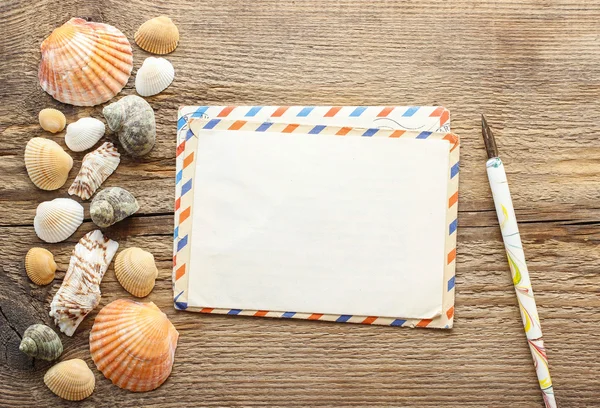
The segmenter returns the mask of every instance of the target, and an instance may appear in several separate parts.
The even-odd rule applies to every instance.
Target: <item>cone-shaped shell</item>
[[[106,102],[116,95],[126,85],[133,66],[133,59],[131,45],[123,33],[114,27],[106,24],[90,22],[80,18],[73,18],[61,26],[54,30],[50,36],[43,41],[40,48],[42,56],[39,69],[38,76],[41,87],[54,98],[61,102],[79,106],[93,106]]]
[[[124,250],[117,255],[114,266],[116,278],[123,287],[127,291],[134,296],[139,297],[145,297],[151,292],[154,286],[158,271],[152,254],[137,247],[132,247]]]
[[[53,281],[57,267],[51,252],[43,248],[34,247],[29,250],[25,258],[25,268],[28,276],[36,285],[46,285]]]
[[[106,142],[97,149],[87,154],[84,157],[80,171],[67,192],[71,195],[76,195],[85,200],[89,199],[100,186],[116,169],[120,162],[120,155],[112,143]]]
[[[140,95],[145,97],[155,95],[163,91],[172,83],[175,74],[173,66],[169,61],[164,58],[149,57],[144,62],[136,75],[135,82],[136,92]]]
[[[26,145],[24,158],[27,171],[32,182],[39,188],[45,190],[55,190],[63,186],[67,179],[70,171],[73,165],[73,160],[70,155],[63,150],[62,147],[52,140],[38,137],[33,137]]]
[[[102,228],[108,227],[120,221],[133,214],[139,210],[139,206],[134,196],[128,191],[119,187],[111,187],[102,190],[95,196],[90,205],[90,216],[95,224]]]
[[[50,108],[46,108],[39,112],[39,121],[40,125],[43,129],[52,133],[56,133],[62,131],[66,124],[66,118],[64,114],[58,110]]]
[[[71,401],[79,401],[88,397],[93,393],[95,386],[95,376],[84,361],[80,359],[74,359],[61,362],[55,365],[48,370],[44,377],[44,382],[49,389],[55,394],[61,398]]]
[[[97,119],[89,117],[84,117],[75,122],[68,125],[65,137],[65,143],[69,149],[75,152],[80,152],[91,148],[101,139],[105,132],[105,126],[103,122]]]
[[[117,386],[132,391],[148,391],[159,387],[171,373],[175,351],[179,334],[167,317],[154,303],[140,303],[129,300],[120,299],[110,303],[101,310],[96,318],[90,334],[90,350],[92,358],[98,369]]]
[[[63,345],[57,333],[48,326],[41,324],[35,324],[26,329],[19,347],[20,351],[32,357],[49,361],[53,361],[60,357],[63,351]]]
[[[77,202],[71,199],[65,198],[56,198],[55,200],[43,202],[38,205],[34,219],[34,228],[38,237],[43,240],[50,243],[54,243],[63,241],[72,235],[82,223],[84,215],[83,207]]]
[[[177,27],[168,16],[160,16],[149,20],[142,24],[135,33],[134,38],[139,47],[151,53],[158,54],[166,54],[172,52],[177,46],[179,39],[179,32]]]

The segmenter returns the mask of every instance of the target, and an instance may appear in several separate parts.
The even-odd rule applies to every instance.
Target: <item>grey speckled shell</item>
[[[63,345],[57,333],[49,327],[42,324],[34,324],[26,329],[19,347],[20,351],[32,357],[49,361],[55,360],[59,358],[63,351]]]
[[[156,137],[156,128],[154,112],[151,106],[141,97],[134,95],[123,97],[123,98],[103,108],[103,114],[111,131],[116,133],[121,144],[126,152],[132,156],[139,157],[144,155],[151,151],[154,146]]]
[[[118,222],[133,214],[140,209],[136,199],[131,193],[124,189],[119,187],[110,187],[99,192],[92,201],[90,207],[90,214],[93,222],[100,227],[105,228]]]

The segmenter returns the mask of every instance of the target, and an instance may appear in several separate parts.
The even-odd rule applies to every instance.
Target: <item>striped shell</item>
[[[49,361],[57,360],[63,352],[63,345],[57,333],[48,326],[41,324],[34,324],[26,329],[23,335],[19,348],[19,350],[28,356]]]
[[[57,267],[51,252],[43,248],[34,247],[29,250],[25,258],[25,268],[28,276],[36,285],[46,285],[53,281]]]
[[[69,149],[75,152],[81,152],[91,148],[101,139],[105,132],[105,124],[100,120],[89,117],[84,117],[75,122],[68,125],[65,137],[65,143]]]
[[[140,95],[146,97],[158,94],[167,88],[172,83],[175,74],[173,66],[167,59],[163,58],[149,57],[143,63],[136,75],[135,82],[136,92]]]
[[[152,254],[137,247],[132,247],[124,250],[117,255],[114,266],[116,278],[123,287],[127,291],[134,296],[139,297],[145,297],[151,292],[154,286],[158,271]]]
[[[49,389],[55,394],[61,398],[71,401],[79,401],[88,397],[93,393],[95,386],[95,376],[84,361],[80,359],[74,359],[61,362],[55,365],[48,370],[44,377],[44,382]]]
[[[177,27],[169,17],[165,16],[160,16],[149,20],[142,24],[135,33],[134,38],[138,46],[144,50],[154,54],[167,54],[173,51],[177,47],[179,39],[179,32]]]
[[[70,155],[63,150],[62,147],[52,140],[38,137],[33,137],[27,144],[25,150],[24,159],[26,168],[31,181],[39,188],[43,190],[55,190],[63,186],[67,179],[70,171],[73,165],[73,160]]]
[[[83,222],[84,214],[83,207],[77,202],[68,198],[57,198],[53,200],[43,202],[38,205],[34,219],[34,228],[38,237],[44,241],[50,243],[62,242],[72,235]]]
[[[40,125],[43,129],[52,133],[56,133],[62,131],[66,124],[66,118],[64,114],[59,110],[50,108],[46,108],[39,112],[39,121]]]
[[[85,200],[89,199],[100,186],[116,169],[120,162],[120,155],[117,150],[111,142],[106,142],[97,149],[85,155],[82,164],[80,171],[67,192],[71,195],[76,195]]]
[[[129,300],[120,299],[112,302],[106,306],[98,313],[90,334],[90,350],[92,358],[98,369],[114,384],[122,388],[137,392],[153,390],[160,386],[167,378],[171,372],[179,334],[167,317],[154,303],[140,303]]]
[[[41,59],[38,76],[41,87],[58,101],[78,106],[93,106],[106,102],[116,95],[126,85],[133,66],[133,59],[131,45],[123,33],[114,27],[106,24],[90,22],[80,18],[73,18],[61,26],[57,28],[41,44]]]

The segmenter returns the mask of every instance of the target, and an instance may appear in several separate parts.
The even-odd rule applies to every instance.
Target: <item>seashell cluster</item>
[[[43,248],[34,247],[29,250],[25,258],[25,268],[28,276],[36,285],[46,285],[53,281],[57,267],[56,263],[54,262],[54,258],[51,252]]]
[[[103,114],[111,131],[116,133],[121,144],[127,153],[135,157],[145,156],[154,147],[156,135],[156,128],[154,112],[151,106],[141,97],[135,95],[131,95],[122,98],[118,101],[111,104],[103,108]]]
[[[91,148],[101,139],[105,132],[105,126],[103,122],[97,119],[89,117],[85,117],[80,119],[77,121],[68,125],[65,137],[65,143],[69,149],[75,152],[81,152]]]
[[[175,74],[173,66],[169,61],[164,58],[148,57],[143,63],[136,76],[135,81],[136,92],[140,95],[146,97],[158,94],[167,88],[172,83]]]
[[[49,361],[57,360],[63,352],[63,345],[57,333],[48,326],[41,324],[34,324],[26,329],[23,335],[19,348],[19,350],[28,356]]]
[[[34,219],[34,229],[38,237],[44,241],[50,243],[54,243],[63,241],[72,235],[83,222],[84,214],[83,208],[80,204],[73,200],[68,198],[57,198],[53,200],[43,202],[38,205]]]
[[[158,274],[158,270],[155,264],[154,258],[151,253],[136,247],[131,247],[122,251],[117,255],[114,266],[116,278],[125,290],[134,296],[139,297],[145,297],[151,292],[155,284],[155,280]]]
[[[136,199],[131,193],[124,189],[119,187],[110,187],[99,192],[92,201],[90,207],[90,213],[92,221],[101,228],[106,228],[124,219],[139,210],[139,206]]]
[[[93,393],[95,386],[95,376],[84,361],[80,359],[73,359],[61,362],[50,368],[46,373],[44,377],[44,382],[49,389],[60,398],[71,401],[79,401],[88,397]]]
[[[158,54],[167,54],[173,51],[177,47],[179,39],[179,32],[177,27],[168,16],[159,16],[143,23],[138,29],[134,35],[134,39],[140,48],[151,53]]]
[[[61,102],[78,106],[93,106],[106,102],[116,95],[126,85],[133,66],[133,59],[131,45],[123,33],[114,27],[106,24],[90,22],[80,18],[72,18],[62,26],[57,28],[41,44],[41,59],[38,76],[41,87],[54,98]]]
[[[90,350],[93,361],[102,374],[119,387],[136,392],[149,391],[157,388],[167,379],[171,372],[179,334],[167,317],[154,303],[140,303],[129,300],[119,299],[108,304],[98,313],[90,334]]]
[[[51,303],[51,310],[49,314],[61,331],[68,336],[72,336],[78,326],[88,313],[92,311],[98,304],[101,298],[100,283],[110,263],[118,248],[118,243],[105,237],[99,229],[85,235],[76,246],[70,259],[69,267],[61,286],[55,295]]]
[[[52,133],[56,133],[62,131],[66,125],[66,118],[64,114],[59,110],[50,108],[46,108],[39,112],[39,121],[40,125],[43,129]]]
[[[85,200],[89,199],[100,186],[116,169],[120,162],[120,155],[112,143],[106,142],[97,149],[89,153],[84,156],[81,168],[77,176],[67,192],[71,195],[76,195]]]
[[[27,172],[32,182],[39,188],[45,190],[55,190],[63,186],[73,165],[73,160],[70,155],[63,150],[62,147],[52,140],[38,137],[34,137],[26,144],[24,159]]]

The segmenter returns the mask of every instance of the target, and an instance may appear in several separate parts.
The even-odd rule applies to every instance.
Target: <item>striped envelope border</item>
[[[459,158],[459,138],[451,133],[425,131],[417,132],[395,129],[357,128],[317,125],[302,125],[287,123],[257,122],[251,117],[247,120],[231,120],[225,117],[210,117],[201,109],[209,107],[184,107],[179,112],[176,169],[176,185],[173,275],[174,305],[176,309],[205,313],[267,317],[288,318],[407,327],[452,328],[454,313],[455,272]],[[409,319],[369,316],[298,313],[291,311],[276,311],[204,308],[188,306],[187,300],[188,282],[188,263],[191,245],[193,182],[195,167],[195,153],[198,140],[190,128],[191,121],[197,121],[196,125],[203,129],[226,130],[244,130],[262,132],[325,134],[343,136],[409,138],[426,140],[441,139],[450,141],[450,167],[448,173],[449,179],[447,196],[448,198],[446,250],[446,263],[444,271],[444,291],[441,315],[433,319]]]

